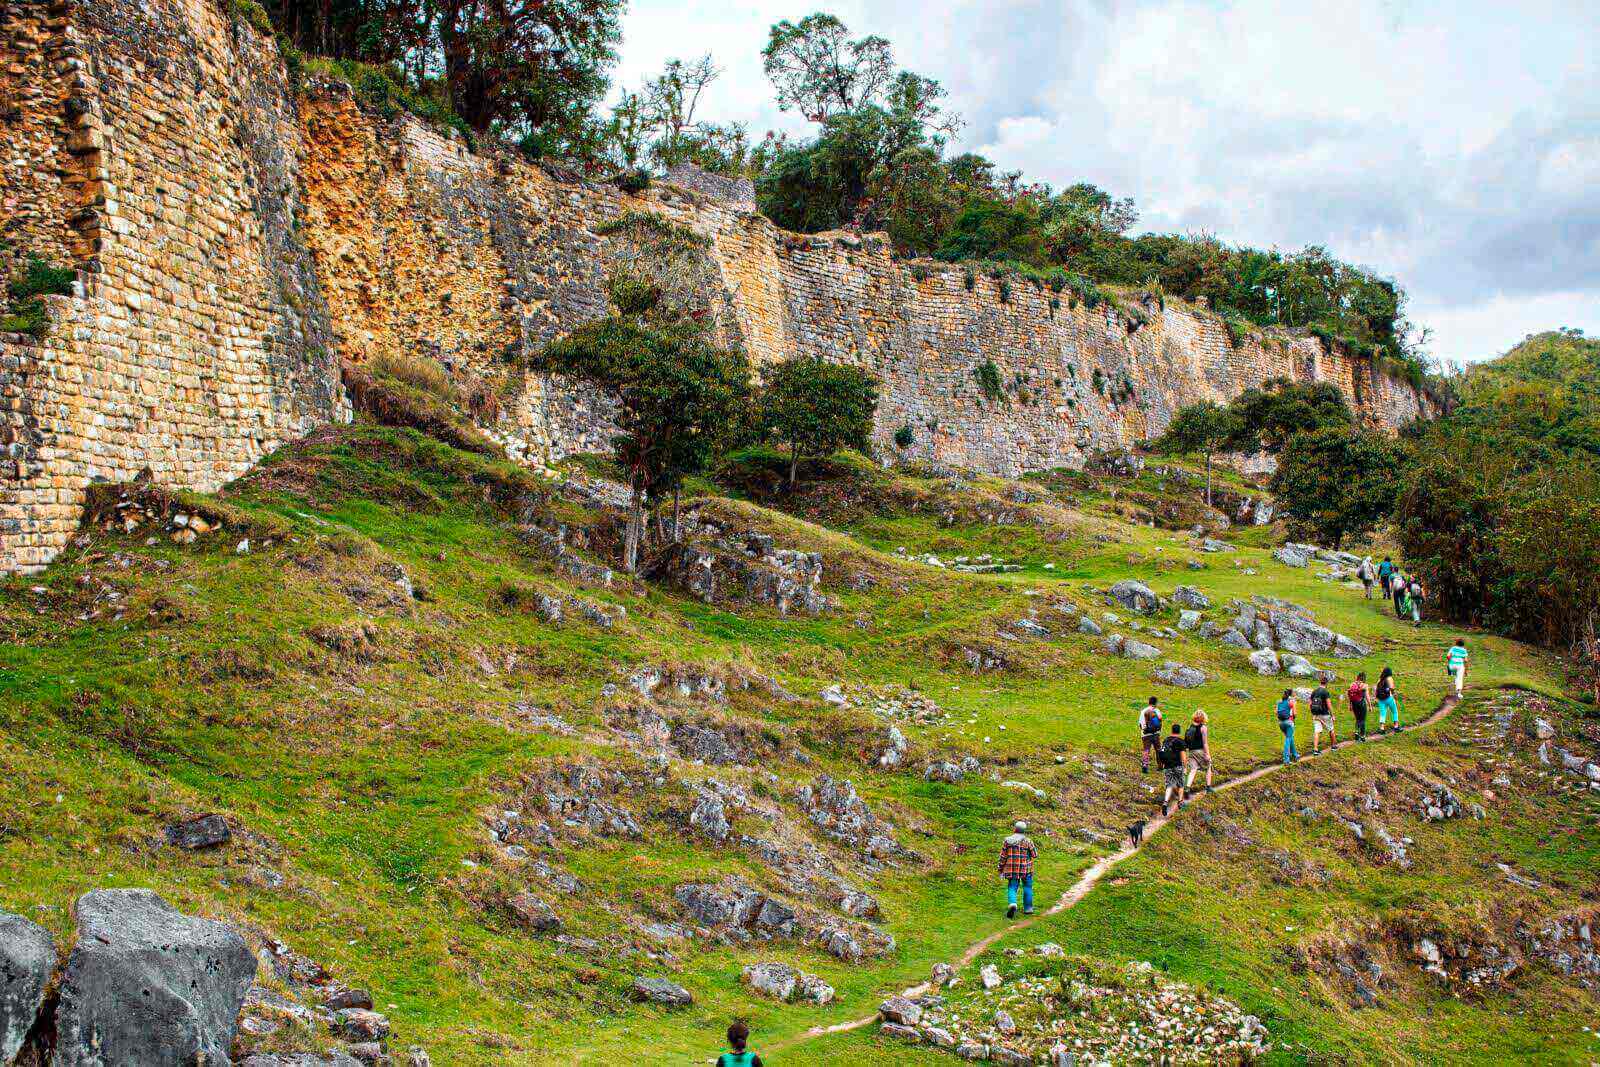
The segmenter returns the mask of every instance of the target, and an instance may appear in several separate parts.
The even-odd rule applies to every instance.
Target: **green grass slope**
[[[731,1016],[746,1016],[767,1045],[871,1011],[882,997],[1005,924],[992,867],[998,838],[1016,816],[1031,820],[1042,848],[1038,893],[1052,900],[1150,808],[1155,780],[1137,774],[1134,712],[1154,692],[1178,713],[1207,709],[1224,777],[1270,762],[1279,744],[1270,704],[1283,680],[1257,678],[1240,652],[1189,633],[1153,643],[1209,676],[1195,691],[1154,683],[1150,663],[1113,657],[1073,626],[1081,612],[1133,637],[1132,619],[1102,596],[1113,580],[1137,576],[1162,594],[1192,583],[1213,599],[1207,618],[1225,622],[1229,597],[1281,596],[1374,649],[1364,661],[1327,661],[1344,678],[1394,665],[1413,716],[1443,696],[1445,629],[1404,626],[1341,584],[1272,562],[1263,531],[1237,531],[1237,553],[1208,554],[1128,505],[1129,486],[1066,475],[1020,483],[893,474],[843,459],[794,498],[762,485],[758,463],[698,486],[697,515],[821,557],[830,610],[816,617],[693,596],[670,583],[576,580],[526,528],[564,529],[578,556],[598,563],[616,527],[576,464],[565,486],[419,433],[357,421],[286,448],[217,497],[105,489],[83,534],[49,571],[0,586],[0,905],[69,934],[72,899],[94,886],[150,885],[182,909],[226,919],[318,962],[345,984],[367,988],[395,1024],[394,1045],[424,1044],[437,1064],[703,1062]],[[1491,848],[1542,882],[1561,880],[1561,906],[1595,891],[1593,821],[1578,798],[1492,807],[1492,816],[1415,834],[1430,863],[1407,873],[1356,869],[1325,820],[1302,828],[1286,796],[1218,798],[1218,812],[1333,872],[1313,890],[1260,881],[1257,857],[1226,856],[1189,815],[1076,909],[1029,932],[1112,962],[1138,958],[1237,999],[1289,1043],[1288,1058],[1362,1060],[1583,1055],[1578,1009],[1535,1014],[1536,993],[1458,1003],[1409,978],[1355,1022],[1310,995],[1287,950],[1403,908],[1467,909],[1500,874],[1476,861]],[[849,964],[793,938],[751,943],[657,936],[650,924],[686,923],[673,890],[733,875],[845,921],[795,888],[792,869],[692,832],[686,813],[712,781],[747,798],[730,817],[736,835],[776,841],[878,899],[894,952]],[[638,820],[637,836],[556,829],[516,856],[490,830],[507,809],[527,813],[574,766],[626,780],[612,798]],[[849,781],[913,857],[874,858],[811,827],[794,798],[822,774]],[[1434,777],[1465,751],[1413,738],[1318,767],[1341,789],[1395,765]],[[826,979],[839,997],[823,1007],[771,1003],[740,984],[744,964],[782,959]],[[1515,642],[1474,637],[1474,685],[1555,686],[1554,666]],[[943,1055],[857,1033],[798,1046],[782,1063],[933,1062]],[[652,716],[741,736],[749,758],[714,767],[649,742]],[[627,680],[639,667],[698,672],[730,684],[727,698],[634,693]],[[189,853],[161,843],[163,826],[195,812],[222,812],[235,834],[221,849]],[[893,704],[910,694],[938,705],[929,722],[895,719],[911,746],[900,768],[877,766]],[[630,1002],[636,975],[667,975],[696,994],[693,1007],[671,1011]],[[527,929],[510,903],[520,890],[536,890],[561,916],[560,934]],[[1004,557],[1021,570],[978,575],[916,562],[924,554]],[[258,1050],[326,1047],[328,1034],[290,1024],[249,1041]],[[929,760],[972,754],[985,768],[956,784],[925,780]],[[1451,1045],[1425,1021],[1445,1006],[1470,1040]],[[217,527],[184,544],[170,532],[178,513]],[[1559,873],[1538,856],[1553,833],[1573,852]],[[1157,499],[1178,489],[1149,474],[1131,488]],[[580,891],[561,894],[541,864],[577,878]],[[270,975],[274,991],[305,1001],[315,993]],[[838,683],[854,703],[837,709],[817,695]],[[565,604],[559,623],[539,613],[549,600]],[[973,652],[1004,667],[973,670]],[[1173,610],[1139,625],[1173,626]]]

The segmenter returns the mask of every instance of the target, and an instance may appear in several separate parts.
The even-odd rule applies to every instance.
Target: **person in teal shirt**
[[[763,1067],[761,1057],[747,1050],[749,1034],[748,1026],[742,1021],[735,1021],[727,1030],[728,1042],[733,1051],[724,1053],[718,1058],[716,1067]]]
[[[1460,697],[1463,691],[1469,655],[1464,639],[1459,639],[1447,650],[1445,661],[1448,673],[1453,679],[1456,697]]]

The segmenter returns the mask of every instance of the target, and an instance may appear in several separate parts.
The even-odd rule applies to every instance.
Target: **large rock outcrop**
[[[0,911],[0,1064],[12,1064],[29,1036],[43,1006],[48,985],[57,965],[57,953],[53,937],[41,927],[19,916]]]
[[[107,1067],[121,1065],[188,1067],[228,1063],[240,1011],[258,964],[244,940],[227,925],[181,914],[150,889],[113,889],[88,892],[77,902],[78,938],[61,980],[53,1067]]]

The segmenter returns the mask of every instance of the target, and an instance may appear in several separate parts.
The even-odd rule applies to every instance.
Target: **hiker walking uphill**
[[[1464,639],[1458,638],[1455,643],[1446,651],[1445,660],[1447,672],[1453,681],[1455,694],[1459,698],[1463,692],[1469,656]]]
[[[1362,560],[1357,572],[1358,577],[1363,585],[1366,599],[1371,600],[1373,587],[1376,576],[1376,572],[1370,556],[1365,556]]]
[[[763,1062],[759,1056],[747,1050],[749,1033],[748,1026],[742,1021],[736,1021],[727,1029],[727,1038],[731,1051],[722,1054],[716,1062],[716,1067],[763,1067]]]
[[[1387,733],[1391,722],[1395,731],[1400,729],[1399,707],[1396,681],[1391,667],[1384,667],[1374,693],[1377,700],[1380,720],[1379,725],[1381,731]]]
[[[1284,736],[1283,759],[1284,765],[1298,761],[1299,755],[1295,743],[1295,724],[1296,710],[1293,689],[1285,689],[1276,709],[1279,726]]]
[[[1202,770],[1205,775],[1204,791],[1209,792],[1212,787],[1213,763],[1209,746],[1209,733],[1208,720],[1204,711],[1198,709],[1194,714],[1191,724],[1185,732],[1185,742],[1188,753],[1188,772],[1185,784],[1192,794],[1195,776]]]
[[[1421,613],[1426,597],[1426,590],[1420,579],[1414,576],[1409,580],[1406,591],[1409,614],[1414,624],[1420,627],[1421,623]]]
[[[1359,672],[1347,691],[1347,697],[1355,727],[1355,736],[1357,741],[1365,741],[1369,693],[1365,672]]]
[[[1174,798],[1179,808],[1185,803],[1185,778],[1188,762],[1188,750],[1185,740],[1181,735],[1181,725],[1173,722],[1169,736],[1164,739],[1160,748],[1158,758],[1164,777],[1164,791],[1161,811],[1163,816],[1169,815]]]
[[[1310,707],[1313,723],[1313,754],[1320,752],[1321,736],[1325,730],[1329,735],[1331,747],[1337,743],[1332,704],[1332,696],[1326,686],[1320,682],[1310,696]]]
[[[1391,594],[1396,618],[1404,619],[1409,610],[1407,594],[1408,583],[1404,575],[1397,569],[1391,578]]]
[[[1151,696],[1146,707],[1141,710],[1139,718],[1139,727],[1141,738],[1141,757],[1142,773],[1149,773],[1151,759],[1159,746],[1162,721],[1162,715],[1158,705],[1158,697]]]
[[[1024,914],[1032,915],[1034,908],[1033,885],[1034,865],[1037,853],[1036,847],[1026,833],[1027,824],[1020,820],[1014,823],[1014,832],[1003,840],[998,867],[1000,876],[1007,880],[1007,919],[1015,918],[1017,912],[1019,891]]]
[[[1396,567],[1389,556],[1385,556],[1382,562],[1378,565],[1377,573],[1384,599],[1389,599],[1392,594],[1392,580],[1397,571]]]

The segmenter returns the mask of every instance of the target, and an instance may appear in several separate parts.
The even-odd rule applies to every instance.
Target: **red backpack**
[[[1350,686],[1347,692],[1347,698],[1353,704],[1364,702],[1367,697],[1367,688],[1365,683],[1360,681],[1355,681]]]

